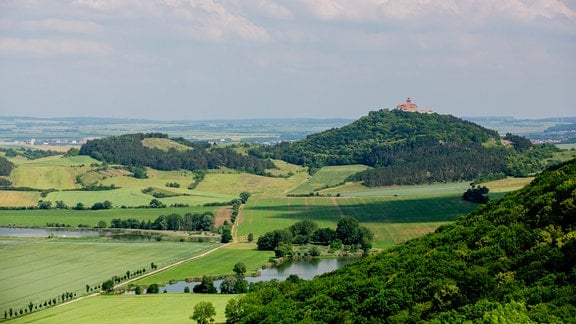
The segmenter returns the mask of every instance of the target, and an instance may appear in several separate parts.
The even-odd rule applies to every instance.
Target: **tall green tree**
[[[198,324],[206,324],[214,322],[214,317],[216,314],[215,308],[211,302],[199,302],[194,306],[194,310],[193,314],[190,319],[196,320]]]

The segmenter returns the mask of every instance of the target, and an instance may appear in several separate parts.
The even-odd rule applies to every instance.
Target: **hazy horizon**
[[[5,0],[0,6],[0,115],[30,117],[102,117],[159,120],[221,120],[244,119],[329,118],[355,119],[382,108],[392,109],[409,97],[422,108],[459,117],[511,116],[519,120],[575,116],[576,106],[576,3],[565,0],[408,1],[350,0],[241,1],[229,0],[72,0],[55,2],[43,0]]]

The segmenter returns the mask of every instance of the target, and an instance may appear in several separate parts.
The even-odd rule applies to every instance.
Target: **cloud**
[[[111,48],[104,44],[93,41],[66,39],[34,39],[12,38],[0,38],[0,53],[11,54],[28,54],[36,56],[55,55],[75,55],[79,54],[84,55],[105,55],[112,52]]]
[[[43,19],[41,20],[36,20],[26,21],[22,23],[23,29],[37,30],[50,31],[54,31],[62,33],[87,34],[94,34],[103,32],[103,27],[100,25],[90,21],[71,20],[55,19]]]
[[[576,12],[560,0],[536,0],[532,1],[512,0],[461,0],[457,1],[453,0],[438,1],[434,0],[412,0],[408,1],[382,0],[366,0],[362,1],[350,0],[297,0],[296,2],[311,15],[316,18],[326,20],[338,20],[362,22],[377,22],[388,19],[402,21],[408,24],[418,24],[437,23],[443,20],[450,19],[460,22],[474,22],[483,24],[499,19],[529,22],[539,18],[551,19],[566,18],[572,22],[576,21]]]

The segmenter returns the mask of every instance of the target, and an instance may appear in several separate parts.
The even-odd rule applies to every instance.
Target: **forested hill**
[[[80,154],[90,156],[98,160],[113,163],[141,167],[149,167],[160,170],[175,170],[179,169],[196,170],[214,169],[224,167],[257,174],[265,174],[266,169],[274,168],[274,164],[269,159],[261,159],[251,156],[241,155],[230,148],[214,146],[208,143],[194,143],[181,138],[171,140],[190,149],[184,150],[178,150],[173,147],[165,150],[159,148],[144,146],[143,140],[149,138],[169,138],[164,134],[153,133],[147,134],[138,133],[104,138],[89,141],[81,147]]]
[[[410,241],[310,281],[271,282],[254,287],[249,294],[229,303],[226,313],[230,322],[245,323],[390,323],[462,323],[469,320],[475,323],[574,323],[576,318],[576,159],[555,169],[543,172],[528,186],[484,206],[450,225],[440,227],[436,232]]]
[[[291,163],[317,168],[327,165],[363,164],[376,168],[365,172],[357,178],[369,186],[464,180],[471,180],[481,175],[504,172],[507,154],[511,151],[501,145],[498,133],[475,124],[449,115],[427,114],[385,109],[371,112],[367,115],[348,125],[308,136],[306,139],[290,143],[281,143],[275,146],[251,151],[255,156],[281,159]]]

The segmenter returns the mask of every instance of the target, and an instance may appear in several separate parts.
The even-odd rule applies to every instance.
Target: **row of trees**
[[[371,242],[373,238],[373,233],[366,227],[359,225],[359,221],[352,217],[346,216],[340,218],[337,224],[336,230],[328,228],[318,228],[317,224],[310,220],[305,220],[297,222],[286,229],[281,229],[267,232],[259,237],[257,241],[257,246],[259,250],[271,250],[275,251],[277,256],[285,256],[290,254],[291,248],[291,244],[305,244],[312,243],[324,245],[329,245],[335,242],[339,242],[346,245],[355,245],[367,251],[372,247]]]
[[[214,146],[208,143],[194,143],[181,138],[173,139],[181,144],[188,146],[190,150],[177,150],[172,148],[167,151],[144,146],[142,142],[145,138],[168,138],[168,135],[158,133],[146,134],[138,133],[97,139],[89,141],[81,147],[80,154],[87,155],[101,161],[137,167],[149,167],[160,170],[197,170],[214,169],[225,167],[256,174],[265,174],[266,169],[274,168],[274,164],[269,159],[260,159],[238,153],[231,148]]]
[[[196,214],[187,213],[183,216],[175,213],[167,215],[160,215],[153,221],[140,221],[134,218],[124,219],[116,218],[112,219],[110,226],[112,228],[144,229],[161,230],[184,231],[211,231],[214,229],[215,221],[214,215],[211,211],[207,211],[201,214],[195,213]],[[99,226],[104,224],[99,224]]]

